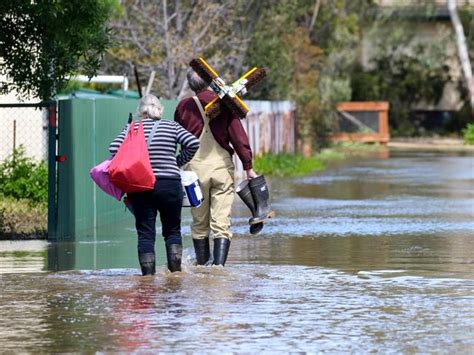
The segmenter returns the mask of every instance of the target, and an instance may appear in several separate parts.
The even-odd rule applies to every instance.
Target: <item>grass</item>
[[[474,145],[474,124],[468,124],[464,130],[462,131],[465,144],[472,145]]]
[[[256,158],[254,164],[255,169],[258,173],[271,176],[284,177],[293,177],[306,175],[313,172],[325,170],[330,162],[340,161],[354,157],[366,156],[381,150],[381,146],[349,142],[337,144],[325,149],[310,157],[305,157],[300,154],[290,154],[286,153],[278,154],[266,154]]]
[[[325,166],[323,162],[315,157],[306,158],[301,155],[294,155],[284,153],[286,154],[279,154],[275,155],[271,154],[267,154],[256,158],[254,164],[255,168],[260,174],[278,176],[298,176],[307,174],[315,171],[324,170]]]
[[[0,195],[0,239],[37,239],[46,238],[47,234],[47,204],[40,204],[32,205],[31,202],[26,199],[17,199]]]

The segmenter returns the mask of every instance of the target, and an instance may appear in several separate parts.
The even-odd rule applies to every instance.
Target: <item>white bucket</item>
[[[181,180],[184,191],[183,203],[182,206],[185,207],[199,207],[204,199],[203,196],[198,177],[196,173],[192,171],[181,171]]]

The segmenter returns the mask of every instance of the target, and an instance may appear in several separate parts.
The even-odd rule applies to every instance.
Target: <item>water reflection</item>
[[[47,241],[0,241],[0,274],[11,273],[26,273],[39,272],[43,271],[47,258]]]
[[[399,270],[405,274],[431,277],[450,277],[474,279],[474,238],[466,236],[453,236],[447,237],[440,235],[427,236],[422,234],[396,237],[362,237],[353,236],[341,238],[333,237],[305,238],[278,237],[264,238],[257,240],[251,238],[234,243],[234,248],[230,262],[241,263],[302,265],[328,267],[352,273],[356,273],[362,270]]]
[[[236,199],[233,219],[235,235],[226,268],[193,266],[188,213],[184,218],[185,247],[183,273],[167,273],[162,240],[157,239],[158,271],[156,277],[139,277],[135,234],[130,224],[119,223],[91,236],[85,236],[74,243],[0,244],[0,341],[3,352],[244,352],[320,352],[341,353],[392,352],[396,353],[433,352],[471,353],[474,347],[474,160],[472,156],[429,154],[396,154],[385,160],[375,159],[337,167],[324,173],[293,180],[272,180],[271,187],[277,218],[269,223],[257,237],[248,235],[248,210]]]
[[[0,301],[0,313],[10,315],[0,321],[0,337],[4,351],[66,352],[73,351],[93,352],[97,351],[228,352],[295,351],[362,352],[377,352],[390,350],[394,352],[425,352],[436,343],[437,349],[456,352],[468,352],[472,348],[473,294],[474,281],[454,278],[438,278],[417,276],[398,270],[361,270],[355,273],[349,273],[335,269],[310,266],[234,264],[225,269],[189,267],[179,275],[161,273],[156,277],[145,278],[134,276],[131,271],[102,271],[52,274],[2,278],[9,302]],[[28,295],[19,293],[18,284],[29,282]]]

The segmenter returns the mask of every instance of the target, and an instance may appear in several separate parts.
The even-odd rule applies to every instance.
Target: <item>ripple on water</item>
[[[103,243],[87,240],[71,247],[47,254],[44,246],[36,250],[4,250],[0,260],[0,343],[4,352],[226,352],[283,352],[424,353],[435,352],[470,353],[474,347],[473,193],[472,158],[443,158],[427,154],[367,163],[290,182],[276,183],[273,205],[278,217],[269,222],[259,236],[248,236],[248,210],[237,209],[233,230],[236,234],[226,268],[192,266],[193,255],[187,247],[184,251],[184,273],[169,274],[161,264],[155,277],[140,277],[138,268],[123,268],[136,263],[134,240],[115,243],[110,237]],[[45,264],[60,260],[69,268],[83,269],[71,272],[44,273]],[[100,266],[101,256],[110,257],[102,270],[88,270]],[[188,239],[190,234],[188,215],[183,232]],[[113,270],[115,263],[122,268]]]
[[[473,347],[472,326],[474,319],[473,300],[473,281],[450,278],[427,278],[408,275],[402,270],[381,269],[354,274],[325,268],[288,265],[244,265],[238,264],[225,268],[194,267],[187,265],[184,273],[169,275],[161,267],[156,277],[139,277],[131,270],[108,270],[40,275],[24,275],[2,278],[4,293],[0,303],[0,312],[4,315],[0,324],[0,339],[6,351],[30,350],[41,351],[148,351],[253,352],[270,351],[387,352],[430,352],[433,348],[463,352]],[[27,293],[21,285],[31,285]]]

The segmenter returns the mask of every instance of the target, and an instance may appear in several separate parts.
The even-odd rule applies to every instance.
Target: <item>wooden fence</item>
[[[369,142],[384,144],[388,143],[390,137],[389,133],[388,114],[389,105],[388,102],[342,102],[337,106],[338,118],[334,128],[334,132],[331,137],[331,141],[344,141]]]
[[[271,153],[275,154],[283,152],[287,152],[291,153],[295,152],[296,139],[295,124],[295,107],[293,102],[289,101],[252,101],[246,101],[250,111],[246,119],[241,121],[249,137],[250,144],[254,157],[267,153]],[[243,172],[242,165],[236,153],[234,157],[235,173],[236,177],[243,177]]]

